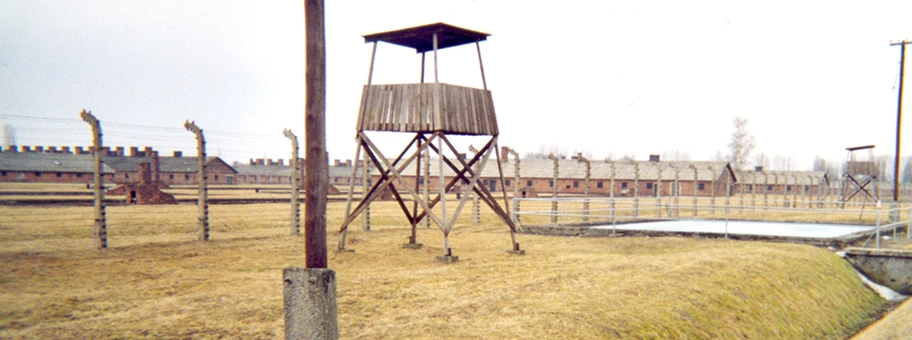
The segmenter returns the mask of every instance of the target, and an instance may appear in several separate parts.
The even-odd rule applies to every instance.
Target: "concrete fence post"
[[[633,213],[634,217],[639,217],[639,189],[638,182],[639,184],[640,173],[639,162],[634,160],[630,160],[634,168],[634,195],[633,201],[634,205],[634,209]]]
[[[509,154],[513,155],[514,159],[514,182],[513,191],[514,203],[513,210],[516,217],[516,222],[519,223],[520,222],[520,218],[519,214],[520,210],[520,201],[514,199],[520,197],[520,184],[521,180],[520,171],[520,158],[518,152],[511,148],[508,149]]]
[[[711,183],[710,181],[711,187],[710,189],[711,193],[711,197],[710,201],[711,209],[711,216],[714,216],[715,210],[716,187],[716,171],[714,166],[710,165],[708,168],[710,172],[711,178]]]
[[[363,153],[362,176],[362,196],[366,197],[367,194],[371,185],[371,181],[370,177],[369,168],[370,161],[369,156],[366,152]],[[371,231],[371,215],[370,205],[366,205],[368,206],[363,210],[362,215],[362,229],[365,231]],[[425,187],[427,187],[427,183],[425,182]]]
[[[758,186],[757,180],[757,176],[756,172],[750,174],[751,178],[751,185],[750,189],[751,200],[750,211],[752,211],[756,210],[756,200],[757,184]]]
[[[91,126],[93,139],[94,160],[93,164],[94,180],[94,219],[93,238],[98,249],[103,249],[107,248],[106,212],[104,201],[104,183],[102,167],[103,162],[102,139],[101,124],[91,112],[83,109],[80,114],[81,118]]]
[[[656,163],[657,177],[656,184],[655,182],[656,216],[657,218],[661,218],[661,208],[662,188],[663,190],[662,183],[662,175],[663,167],[661,163]]]
[[[674,178],[672,188],[672,194],[674,198],[673,204],[674,206],[673,212],[675,217],[678,217],[679,213],[679,198],[681,190],[680,189],[680,169],[678,165],[674,163],[670,163],[669,165],[674,171]]]
[[[199,195],[198,200],[198,241],[209,241],[209,215],[208,211],[207,182],[205,167],[206,156],[205,147],[205,139],[202,130],[193,122],[189,121],[185,121],[184,126],[188,131],[192,131],[195,135],[197,140],[198,160],[198,191]]]
[[[697,216],[698,192],[699,185],[698,180],[698,170],[696,166],[692,164],[689,165],[693,172],[693,176],[692,197],[693,197],[692,204],[693,216]]]
[[[472,222],[475,226],[480,224],[480,200],[479,196],[475,194],[473,188],[468,188],[464,194],[467,195],[472,195],[473,200],[472,211]],[[469,145],[469,151],[477,155],[479,151],[471,145]],[[476,163],[473,167],[473,172],[477,174],[479,167],[479,163]],[[499,162],[502,160],[498,159],[497,161]],[[507,188],[503,188],[504,191]]]
[[[615,207],[615,192],[614,194],[615,189],[616,167],[615,162],[609,159],[604,160],[608,163],[611,171],[610,174],[609,193],[610,203],[611,219],[613,220],[614,213]]]
[[[551,223],[558,223],[557,209],[558,211],[558,204],[557,199],[558,195],[559,163],[558,159],[553,153],[549,155],[549,159],[553,160],[554,165],[553,168],[552,191],[551,216]]]
[[[590,196],[590,188],[591,168],[591,162],[587,158],[580,156],[579,160],[585,163],[586,168],[585,177],[584,200],[583,205],[583,222],[589,222],[590,204],[589,200]]]
[[[299,194],[299,183],[298,172],[299,166],[298,162],[299,156],[299,149],[297,137],[288,129],[284,129],[283,133],[291,142],[291,158],[290,163],[291,169],[290,186],[291,194],[290,203],[291,207],[290,212],[290,233],[294,236],[300,236],[300,217]]]

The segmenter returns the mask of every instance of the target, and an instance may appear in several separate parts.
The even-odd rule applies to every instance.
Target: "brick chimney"
[[[71,151],[69,146],[62,146],[61,148],[61,152],[67,154],[71,154]]]
[[[82,146],[76,146],[74,147],[75,151],[74,150],[75,154],[80,155],[86,154]]]
[[[260,158],[255,161],[257,161],[257,165],[265,165],[265,160],[264,158]]]
[[[117,146],[115,149],[115,156],[119,157],[123,157],[125,152],[125,148],[122,146]]]
[[[140,163],[139,162],[140,183],[146,185],[152,183],[152,172],[150,168],[150,163],[145,161]]]
[[[341,166],[340,161],[339,159],[335,159],[333,165],[333,166],[337,167]]]
[[[347,159],[345,162],[346,166],[348,167],[352,167],[353,165],[353,163],[351,159]]]
[[[57,153],[57,149],[56,146],[48,146],[47,151],[49,153]]]
[[[42,146],[35,146],[35,151],[40,153],[44,151],[44,147]]]
[[[144,148],[143,155],[145,157],[151,157],[152,153],[153,152],[151,147],[147,146]]]
[[[173,151],[173,157],[176,158],[181,158],[182,156],[182,151]]]
[[[656,154],[653,154],[649,155],[649,162],[660,162],[660,155]]]
[[[278,165],[280,166],[284,166],[284,159],[280,158],[279,160],[278,158]]]
[[[502,163],[506,163],[509,159],[509,147],[505,146],[501,146],[501,151],[500,155],[501,157],[500,162]]]
[[[17,153],[18,151],[18,147],[15,145],[10,145],[9,147],[9,151],[13,153]]]
[[[153,151],[151,156],[152,160],[152,178],[155,184],[160,182],[160,161],[158,151]]]
[[[129,150],[130,154],[129,153],[129,157],[139,157],[139,151],[138,147],[132,146],[131,146]]]

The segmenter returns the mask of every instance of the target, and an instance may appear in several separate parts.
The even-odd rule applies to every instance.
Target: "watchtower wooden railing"
[[[472,135],[499,135],[491,91],[441,83],[417,84],[364,85],[362,96],[362,101],[357,124],[358,131],[419,132],[432,132],[439,131],[451,134]]]

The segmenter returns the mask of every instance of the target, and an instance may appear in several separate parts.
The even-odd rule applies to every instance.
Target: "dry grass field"
[[[381,201],[372,208],[372,232],[363,232],[356,221],[348,235],[348,245],[355,253],[334,252],[345,203],[329,203],[329,265],[337,274],[339,325],[342,338],[371,339],[403,339],[474,338],[499,339],[659,338],[844,339],[872,321],[886,304],[862,284],[849,264],[826,250],[802,245],[688,238],[571,238],[518,235],[526,256],[508,255],[509,234],[490,212],[483,211],[481,226],[470,225],[470,209],[465,209],[451,237],[451,246],[461,261],[447,265],[433,259],[442,252],[442,236],[436,227],[419,229],[418,238],[426,247],[418,250],[402,249],[409,231],[395,203]],[[211,206],[212,241],[196,242],[195,205],[109,207],[110,249],[94,250],[91,235],[92,207],[0,207],[0,338],[283,338],[282,268],[303,265],[303,238],[289,236],[287,204]]]

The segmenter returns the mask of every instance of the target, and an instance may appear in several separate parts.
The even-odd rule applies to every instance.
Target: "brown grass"
[[[683,238],[567,238],[519,235],[526,256],[508,255],[509,234],[490,212],[484,212],[481,226],[471,226],[468,206],[450,238],[458,263],[447,265],[433,261],[443,250],[440,230],[420,228],[418,238],[426,246],[419,250],[401,249],[409,232],[396,205],[384,201],[373,208],[372,232],[363,232],[356,223],[347,236],[356,253],[330,253],[330,266],[337,274],[340,331],[343,338],[378,339],[427,338],[812,338],[843,339],[870,321],[884,302],[862,285],[849,264],[823,249],[799,245]],[[282,338],[282,268],[303,264],[303,238],[288,236],[287,204],[212,206],[212,242],[195,242],[195,205],[109,208],[110,250],[92,250],[90,207],[68,208],[0,207],[0,337],[63,338]],[[345,203],[329,204],[329,247],[334,250]]]

